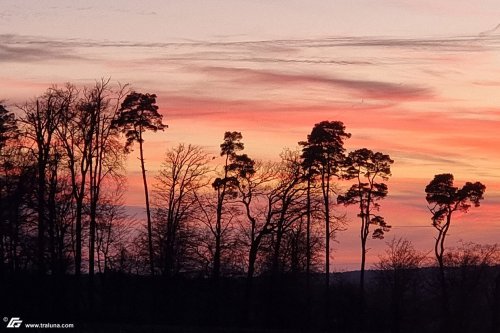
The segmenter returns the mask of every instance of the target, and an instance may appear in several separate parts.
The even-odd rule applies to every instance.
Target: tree
[[[97,208],[100,197],[100,192],[106,179],[114,177],[117,181],[122,170],[123,155],[121,145],[118,140],[118,132],[112,122],[116,117],[127,86],[120,86],[116,90],[109,84],[110,80],[101,79],[92,87],[85,87],[79,91],[69,84],[67,88],[72,90],[76,101],[62,114],[57,130],[57,138],[58,144],[61,148],[61,165],[65,166],[69,175],[71,192],[75,202],[75,241],[75,274],[80,275],[82,264],[82,249],[84,234],[84,215],[89,214],[89,230],[88,263],[89,275],[93,276],[95,268],[96,222]]]
[[[452,174],[437,174],[434,178],[425,188],[427,202],[431,205],[429,209],[432,215],[432,225],[438,232],[434,248],[434,252],[439,265],[440,269],[444,271],[444,262],[445,240],[450,227],[453,213],[457,211],[466,213],[473,204],[476,208],[480,206],[480,201],[484,199],[485,185],[479,182],[472,183],[468,182],[460,189],[454,186],[454,178]]]
[[[211,228],[214,235],[215,241],[213,260],[213,271],[212,275],[214,280],[218,280],[220,276],[222,239],[224,229],[227,229],[227,224],[225,228],[222,221],[224,212],[223,209],[227,198],[236,198],[237,194],[238,179],[235,174],[237,170],[237,160],[238,156],[237,152],[244,149],[244,145],[241,141],[243,135],[239,132],[231,132],[227,131],[224,135],[224,141],[220,146],[221,150],[219,155],[224,158],[223,173],[222,177],[217,177],[212,184],[213,187],[217,194],[216,217],[215,225]]]
[[[460,189],[454,186],[454,178],[452,174],[445,173],[436,175],[432,181],[425,188],[427,202],[431,205],[429,209],[432,215],[432,225],[438,231],[438,235],[435,241],[434,252],[439,265],[441,286],[443,297],[443,308],[445,319],[449,316],[448,296],[446,286],[444,260],[445,244],[445,240],[451,224],[452,216],[456,211],[466,213],[472,205],[479,207],[486,188],[481,182],[468,182]]]
[[[9,141],[15,140],[19,136],[19,132],[16,119],[14,114],[6,109],[4,105],[0,104],[0,152],[3,157],[3,149]]]
[[[244,225],[243,229],[249,246],[247,275],[249,290],[255,271],[255,266],[259,250],[265,237],[271,234],[275,229],[278,215],[280,211],[275,207],[280,201],[277,188],[272,184],[277,180],[278,170],[275,164],[268,164],[256,163],[249,158],[245,158],[245,162],[241,163],[252,172],[244,172],[239,175],[238,189],[240,194],[239,198],[244,208],[245,215],[248,225]]]
[[[181,252],[181,248],[186,247],[186,241],[182,239],[181,232],[188,233],[187,223],[192,219],[197,208],[197,193],[207,185],[206,177],[210,170],[208,166],[210,159],[200,146],[180,144],[167,151],[160,173],[156,178],[155,191],[157,224],[162,226],[160,235],[164,268],[164,274],[170,276],[177,272],[182,261],[176,254]]]
[[[237,205],[231,201],[226,200],[222,211],[222,215],[219,221],[217,211],[219,197],[217,192],[210,192],[200,191],[200,193],[196,193],[196,209],[193,215],[194,228],[193,243],[191,246],[193,262],[196,266],[197,271],[204,276],[213,278],[217,287],[217,278],[214,271],[216,261],[214,256],[218,255],[219,273],[229,276],[234,275],[241,275],[246,269],[245,262],[245,258],[235,226],[240,212]]]
[[[10,112],[0,103],[0,277],[3,275],[5,258],[5,254],[4,235],[8,229],[7,223],[8,219],[7,215],[8,206],[4,204],[5,200],[4,193],[5,191],[5,196],[9,196],[9,189],[11,185],[8,180],[9,176],[9,169],[13,168],[12,162],[10,157],[9,144],[18,139],[19,133],[17,125],[17,121],[14,114]]]
[[[390,289],[391,297],[390,305],[392,314],[392,333],[400,332],[400,328],[403,314],[407,304],[413,302],[407,302],[407,295],[409,288],[418,283],[417,274],[418,270],[422,265],[426,258],[426,254],[418,251],[414,247],[410,240],[400,238],[398,239],[394,238],[389,242],[387,242],[387,247],[383,255],[379,255],[379,261],[374,267],[379,270],[380,279],[383,285],[387,285]]]
[[[303,147],[302,152],[303,164],[306,170],[311,170],[307,173],[311,177],[315,174],[320,178],[324,209],[325,235],[325,284],[327,292],[329,288],[330,264],[330,253],[331,221],[332,215],[330,211],[331,200],[330,200],[333,190],[332,184],[333,179],[341,176],[340,172],[345,158],[344,140],[350,138],[351,134],[345,132],[345,127],[343,123],[339,121],[324,121],[315,124],[311,132],[307,137],[307,141],[298,143]]]
[[[95,267],[97,212],[103,186],[108,179],[113,183],[119,184],[123,182],[121,178],[121,173],[123,169],[123,153],[118,138],[118,133],[113,123],[117,116],[120,105],[124,95],[124,87],[120,87],[116,93],[109,84],[109,80],[102,80],[96,83],[94,87],[84,91],[84,95],[81,103],[81,112],[87,113],[90,120],[90,131],[87,133],[89,145],[88,155],[89,173],[89,215],[90,219],[89,228],[89,277],[94,276]]]
[[[69,85],[64,89],[60,89],[56,87],[49,88],[43,95],[20,107],[24,113],[24,117],[20,119],[24,125],[25,135],[33,143],[37,166],[37,194],[38,238],[37,242],[38,266],[40,273],[45,273],[45,249],[46,245],[45,236],[48,218],[46,213],[47,199],[47,175],[49,164],[54,156],[54,142],[56,138],[57,129],[61,121],[63,115],[69,112],[75,99],[75,90]],[[54,222],[49,220],[50,224]]]
[[[154,273],[154,258],[152,234],[151,215],[145,165],[143,151],[143,133],[148,130],[155,132],[159,130],[163,130],[169,126],[162,123],[162,116],[158,111],[158,107],[156,104],[156,95],[133,92],[127,95],[120,108],[118,116],[114,121],[114,125],[124,133],[126,137],[126,143],[125,148],[128,152],[134,142],[139,142],[140,159],[145,196],[147,221],[149,258],[150,262],[150,269],[152,276]]]
[[[492,317],[498,317],[498,310],[491,306],[499,301],[497,287],[495,281],[498,277],[499,271],[500,248],[498,244],[477,244],[470,242],[460,241],[458,246],[454,248],[448,248],[444,256],[444,264],[448,272],[446,278],[451,318],[449,325],[451,331],[475,331],[472,327],[474,322],[477,318],[478,311],[491,313]]]
[[[367,253],[366,244],[370,230],[370,226],[377,226],[372,235],[373,238],[383,239],[384,233],[389,231],[390,227],[382,216],[374,214],[379,210],[380,205],[378,202],[386,197],[388,193],[388,186],[379,180],[388,180],[391,175],[390,167],[394,161],[387,155],[364,148],[350,152],[346,161],[347,168],[344,177],[348,179],[356,179],[357,183],[353,184],[345,194],[338,196],[338,203],[346,205],[359,205],[359,211],[358,215],[361,220],[360,236],[361,242],[361,258],[360,289],[363,298],[366,254]]]
[[[96,225],[96,244],[97,266],[100,273],[111,270],[118,271],[124,271],[122,265],[125,248],[129,246],[131,241],[131,235],[136,232],[135,220],[129,217],[123,204],[123,191],[124,181],[116,183],[115,188],[102,194],[97,206]]]
[[[301,224],[298,228],[294,228],[303,221],[302,220],[305,216],[310,218],[311,205],[310,198],[310,188],[304,186],[305,179],[299,151],[284,150],[281,156],[281,162],[276,165],[276,177],[273,194],[278,198],[273,209],[276,214],[275,231],[272,243],[272,270],[275,275],[282,270],[283,263],[281,263],[283,244],[288,233],[293,233],[294,229],[298,234],[291,238],[295,240],[292,249],[294,258],[290,258],[290,265],[294,270],[298,269],[298,261],[301,254],[297,253],[298,247],[297,243],[301,233]],[[310,229],[309,230],[308,238],[309,242],[306,246],[306,263],[310,266],[310,251],[307,247],[310,246]],[[304,211],[304,198],[308,208]]]
[[[75,201],[75,219],[74,260],[75,274],[80,276],[82,265],[82,239],[83,227],[82,223],[83,217],[84,200],[87,193],[87,178],[90,166],[91,144],[92,135],[94,128],[90,114],[85,111],[84,105],[79,100],[74,107],[68,109],[65,113],[61,114],[61,121],[57,129],[58,138],[61,142],[64,148],[66,161],[70,175],[72,195]],[[78,96],[78,90],[73,93]],[[77,90],[73,86],[71,89]]]

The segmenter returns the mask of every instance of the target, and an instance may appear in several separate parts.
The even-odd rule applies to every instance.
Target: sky
[[[305,139],[315,123],[324,120],[341,120],[353,137],[345,143],[348,151],[363,147],[389,154],[395,161],[389,185],[389,197],[382,203],[381,213],[394,228],[385,238],[408,237],[422,251],[431,251],[435,233],[425,199],[424,188],[436,173],[453,173],[458,187],[466,181],[480,181],[487,186],[484,204],[465,215],[456,216],[450,231],[449,245],[454,247],[460,240],[487,243],[497,242],[500,229],[500,93],[500,1],[365,0],[307,1],[290,0],[174,1],[123,1],[0,0],[0,97],[11,107],[37,95],[53,84],[92,85],[97,79],[110,77],[113,82],[128,83],[136,90],[158,94],[158,106],[169,128],[165,132],[147,135],[146,157],[148,171],[152,178],[160,165],[165,149],[181,142],[201,145],[215,155],[226,130],[242,131],[247,153],[254,158],[276,160],[283,147],[294,148]],[[339,212],[347,212],[350,219],[348,230],[338,234],[334,245],[333,264],[335,270],[353,269],[359,265],[358,221],[353,210],[338,207]],[[125,203],[130,206],[143,206],[142,190],[139,180],[139,162],[131,155],[126,166],[130,181]],[[369,264],[375,263],[385,247],[385,241],[369,240]]]

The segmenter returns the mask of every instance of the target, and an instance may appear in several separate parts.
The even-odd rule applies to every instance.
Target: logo
[[[19,317],[12,317],[6,327],[9,328],[19,328],[21,326],[22,322]]]

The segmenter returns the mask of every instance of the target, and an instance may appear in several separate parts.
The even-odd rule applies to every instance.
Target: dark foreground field
[[[312,277],[308,293],[307,282],[303,276],[257,277],[250,286],[244,278],[226,278],[216,283],[209,279],[148,277],[117,274],[96,275],[92,282],[86,275],[78,279],[73,276],[54,276],[18,275],[4,277],[1,286],[1,317],[19,317],[25,322],[75,323],[73,331],[88,332],[321,332],[499,332],[500,308],[500,267],[465,267],[447,271],[449,314],[445,315],[442,309],[442,297],[437,280],[436,270],[431,268],[407,271],[395,278],[390,272],[368,271],[368,283],[364,303],[360,295],[357,280],[358,272],[334,274],[327,296],[320,275]]]

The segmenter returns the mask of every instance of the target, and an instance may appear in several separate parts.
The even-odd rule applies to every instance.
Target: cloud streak
[[[0,62],[34,62],[50,60],[71,60],[82,59],[82,58],[74,54],[69,50],[63,50],[63,52],[60,50],[54,50],[49,48],[45,48],[36,46],[12,46],[0,44]]]
[[[242,84],[247,84],[264,85],[268,84],[283,85],[291,84],[296,85],[322,85],[334,88],[348,90],[358,97],[363,98],[391,100],[411,100],[432,99],[434,95],[433,91],[427,87],[412,85],[397,84],[386,82],[371,80],[365,80],[347,79],[338,77],[315,74],[301,74],[283,73],[245,68],[213,67],[206,67],[201,70],[208,74],[228,78]]]
[[[156,58],[170,60],[218,60],[227,59],[227,53],[233,51],[238,52],[239,56],[232,60],[237,61],[291,63],[305,63],[347,65],[351,64],[360,65],[369,65],[373,62],[364,60],[336,59],[323,58],[318,56],[300,55],[304,51],[312,49],[318,50],[327,49],[366,48],[387,49],[387,48],[413,51],[417,50],[439,52],[477,52],[500,48],[500,35],[495,34],[460,36],[452,36],[444,38],[407,38],[339,36],[304,39],[294,39],[213,41],[183,40],[168,42],[145,42],[72,39],[59,39],[13,34],[0,34],[0,43],[5,46],[30,46],[34,52],[35,49],[45,53],[47,49],[57,49],[57,54],[64,56],[69,56],[74,53],[74,49],[113,48],[123,48],[154,49],[171,52],[169,56]],[[206,50],[212,50],[212,56],[204,57]],[[260,54],[265,56],[249,57],[247,54]],[[179,55],[179,51],[185,55]]]

